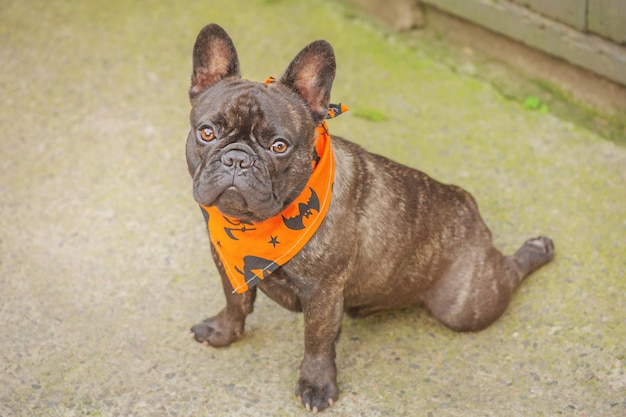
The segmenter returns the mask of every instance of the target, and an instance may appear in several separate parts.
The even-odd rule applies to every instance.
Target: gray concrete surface
[[[545,233],[555,239],[557,259],[525,282],[505,315],[489,329],[472,335],[449,332],[418,307],[354,321],[346,318],[338,351],[340,399],[327,416],[621,416],[626,414],[625,340],[626,336],[626,149],[573,124],[506,99],[487,83],[453,71],[422,51],[356,17],[334,1],[126,2],[122,1],[60,2],[29,0],[0,3],[0,416],[289,416],[306,414],[293,395],[302,348],[302,316],[285,311],[261,295],[243,340],[225,349],[206,348],[188,339],[188,327],[222,307],[222,290],[211,260],[201,215],[193,200],[183,152],[189,106],[186,97],[190,71],[190,53],[197,31],[209,21],[221,23],[238,45],[245,77],[261,81],[268,75],[278,75],[303,44],[324,36],[335,44],[339,68],[333,98],[351,105],[352,113],[330,122],[332,131],[429,173],[441,180],[462,185],[474,194],[500,248],[509,253],[530,236]]]

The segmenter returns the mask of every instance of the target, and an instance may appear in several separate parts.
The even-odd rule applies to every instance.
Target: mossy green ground
[[[238,46],[244,77],[259,81],[282,72],[290,60],[307,42],[324,37],[334,44],[339,66],[332,100],[345,102],[353,111],[329,123],[331,131],[423,171],[442,181],[461,185],[474,194],[501,250],[512,253],[526,238],[545,233],[556,241],[557,258],[524,283],[504,316],[491,328],[476,334],[453,334],[418,307],[355,321],[346,318],[338,351],[340,401],[325,414],[347,416],[620,416],[626,414],[626,243],[626,149],[582,128],[507,99],[485,82],[449,69],[419,48],[381,30],[334,1],[226,1],[200,2],[128,1],[58,2],[26,0],[0,3],[0,202],[0,416],[120,415],[124,416],[305,415],[293,395],[302,348],[302,316],[290,313],[260,295],[243,340],[226,349],[205,348],[187,338],[188,327],[223,306],[222,288],[211,261],[201,214],[193,201],[183,153],[189,109],[187,98],[192,46],[198,31],[209,21],[222,24]]]

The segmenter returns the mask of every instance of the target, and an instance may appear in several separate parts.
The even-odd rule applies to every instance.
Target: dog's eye
[[[285,141],[280,140],[276,140],[270,147],[271,151],[278,154],[282,154],[286,152],[289,146],[288,145]]]
[[[211,128],[207,127],[204,127],[197,131],[197,136],[198,140],[204,143],[207,143],[212,141],[216,138],[215,134]]]

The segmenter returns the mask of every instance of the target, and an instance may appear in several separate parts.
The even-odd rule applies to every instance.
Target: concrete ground
[[[465,73],[452,71],[416,45],[410,46],[332,1],[234,1],[192,2],[58,1],[25,0],[0,3],[0,416],[290,416],[307,414],[292,395],[303,348],[303,316],[287,312],[260,295],[243,339],[226,349],[207,348],[188,339],[188,327],[223,307],[222,289],[212,262],[201,215],[193,200],[184,158],[188,111],[187,93],[194,36],[207,22],[218,22],[228,30],[238,47],[245,77],[259,81],[282,72],[291,58],[308,42],[323,36],[334,44],[339,67],[332,100],[347,103],[353,111],[329,123],[332,131],[448,182],[462,185],[474,194],[500,248],[511,253],[527,238],[543,233],[554,238],[558,252],[555,261],[525,281],[505,315],[488,330],[471,334],[452,333],[418,307],[358,320],[345,319],[338,354],[340,400],[324,414],[342,416],[626,416],[626,148],[552,115],[548,108],[538,112],[506,98],[489,84]]]

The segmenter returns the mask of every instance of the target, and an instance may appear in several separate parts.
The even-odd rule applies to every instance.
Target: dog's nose
[[[241,168],[247,169],[251,167],[253,163],[252,157],[246,152],[241,150],[230,150],[221,156],[222,164],[228,167]]]

